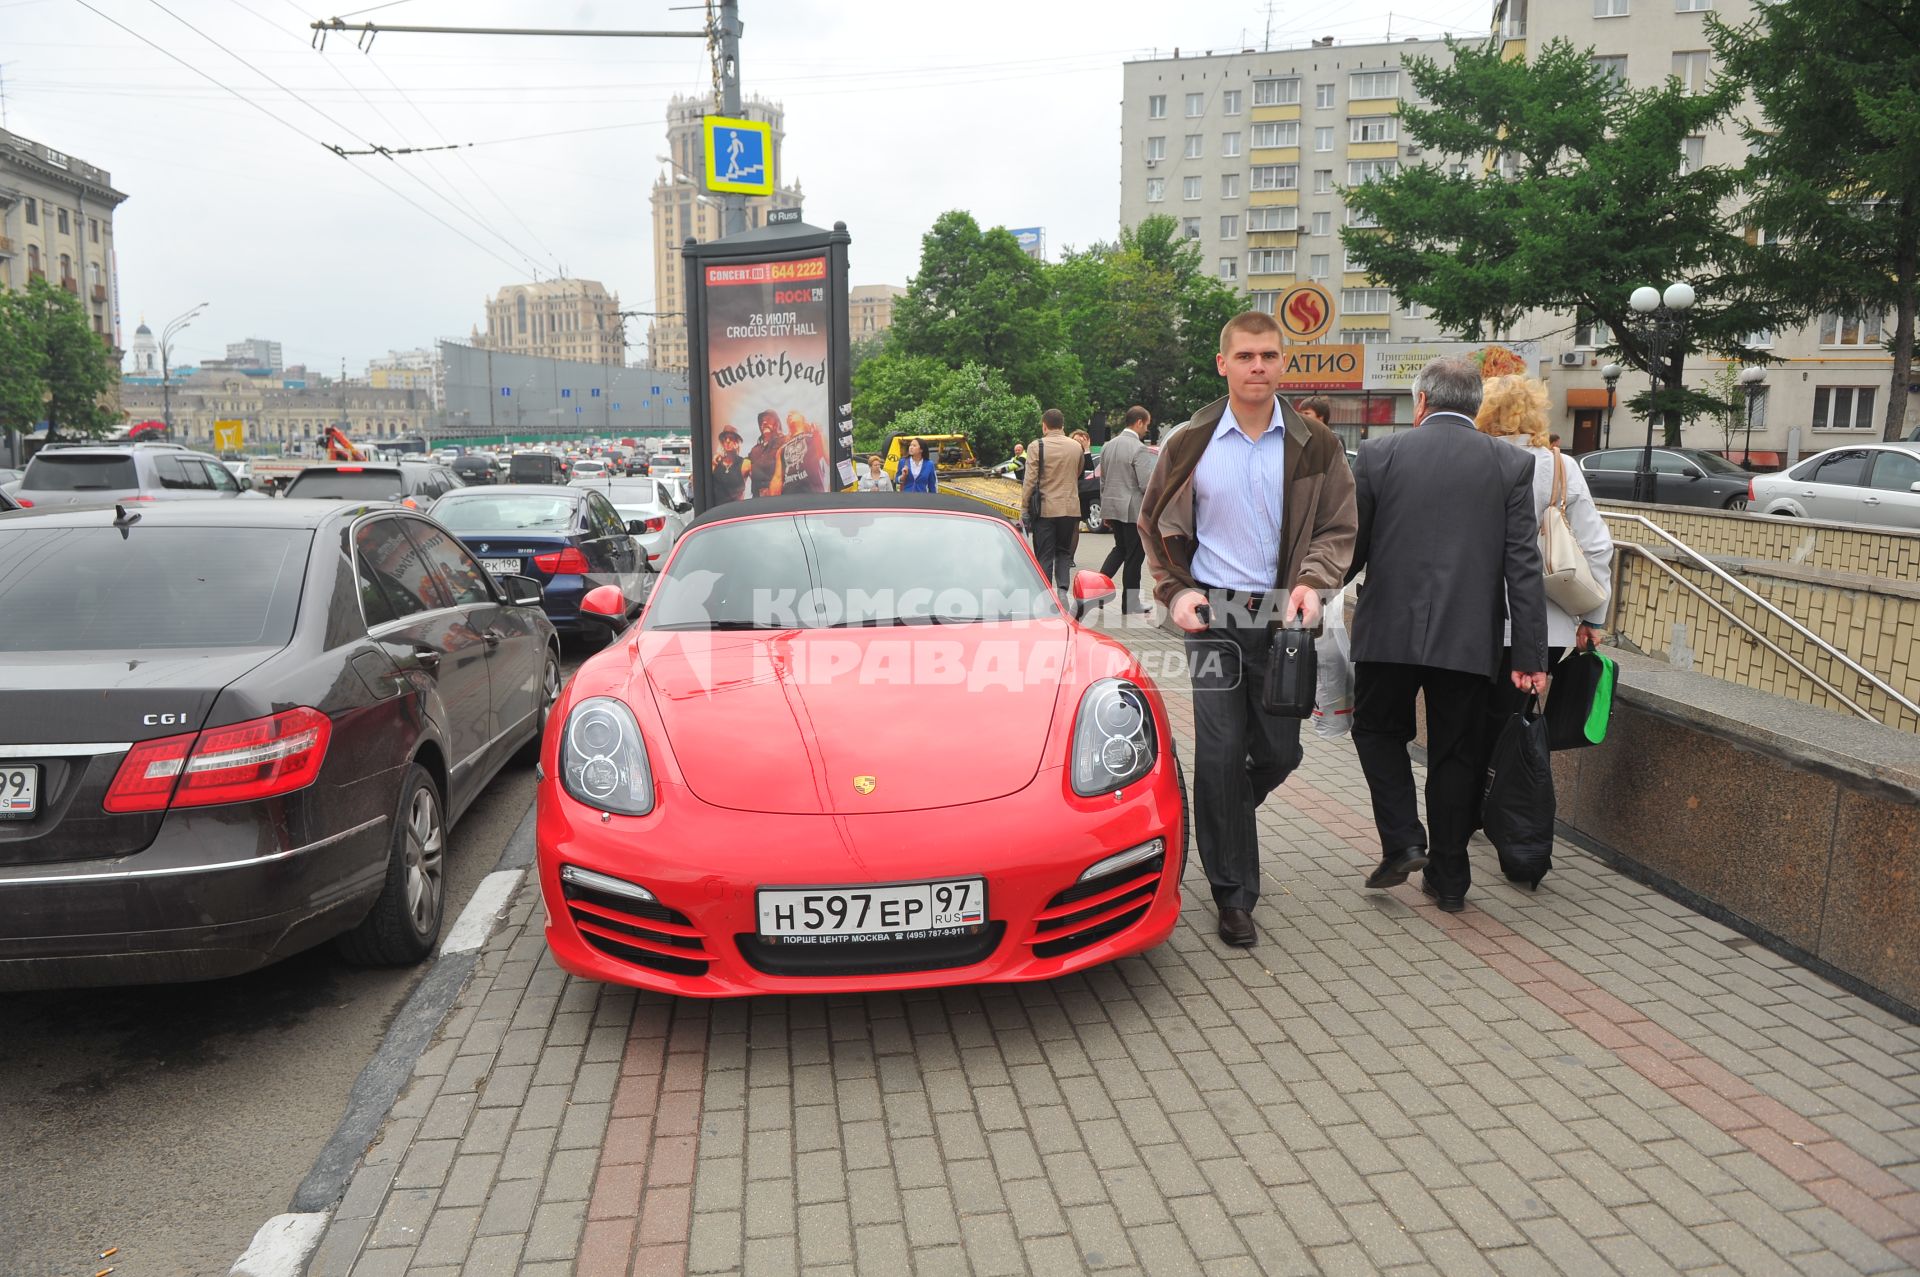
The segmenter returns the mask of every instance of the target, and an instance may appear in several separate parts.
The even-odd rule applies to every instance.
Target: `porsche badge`
[[[876,778],[870,774],[853,777],[853,786],[860,795],[869,795],[875,790],[877,783]]]

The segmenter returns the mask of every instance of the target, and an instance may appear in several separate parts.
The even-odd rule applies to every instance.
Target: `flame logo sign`
[[[1325,313],[1317,297],[1310,292],[1297,292],[1286,307],[1286,313],[1291,327],[1300,332],[1308,333],[1318,330],[1325,321]]]

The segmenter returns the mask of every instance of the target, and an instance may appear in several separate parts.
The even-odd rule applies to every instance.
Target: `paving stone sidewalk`
[[[1377,849],[1352,745],[1308,734],[1306,763],[1261,812],[1266,877],[1258,948],[1222,949],[1198,864],[1189,867],[1183,921],[1168,944],[1141,956],[1048,984],[964,988],[907,995],[686,1002],[571,980],[544,953],[537,893],[524,889],[336,1212],[309,1269],[312,1274],[945,1273],[1476,1274],[1920,1272],[1920,1031],[1564,845],[1537,894],[1506,885],[1481,847],[1467,912],[1442,915],[1411,886],[1367,893],[1360,882]],[[1178,733],[1191,742],[1190,703],[1168,687]],[[1127,635],[1144,652],[1172,645],[1152,632]]]

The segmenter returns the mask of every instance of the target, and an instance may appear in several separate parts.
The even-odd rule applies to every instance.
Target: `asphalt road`
[[[90,1277],[111,1264],[115,1277],[202,1277],[225,1274],[265,1220],[283,1211],[346,1108],[352,1085],[425,968],[365,970],[348,966],[324,946],[248,976],[196,984],[0,995],[0,1266],[3,1277]],[[516,762],[504,769],[450,835],[445,927],[450,927],[534,800],[534,767]],[[567,651],[569,676],[585,654]]]

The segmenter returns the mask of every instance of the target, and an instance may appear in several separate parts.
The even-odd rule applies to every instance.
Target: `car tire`
[[[536,724],[532,739],[520,750],[520,760],[525,763],[537,763],[545,731],[553,706],[557,701],[562,684],[560,657],[557,647],[551,645],[546,648],[540,678],[540,703],[536,715]]]
[[[1736,494],[1729,497],[1722,508],[1729,511],[1744,511],[1748,509],[1749,502],[1747,496]]]
[[[1089,532],[1100,532],[1104,530],[1100,501],[1095,499],[1088,502],[1083,518],[1085,529]]]
[[[415,763],[406,770],[390,846],[385,883],[371,910],[358,926],[338,939],[336,948],[350,964],[373,966],[398,966],[414,964],[431,953],[439,936],[445,903],[445,856],[447,837],[442,798],[430,772]]]

